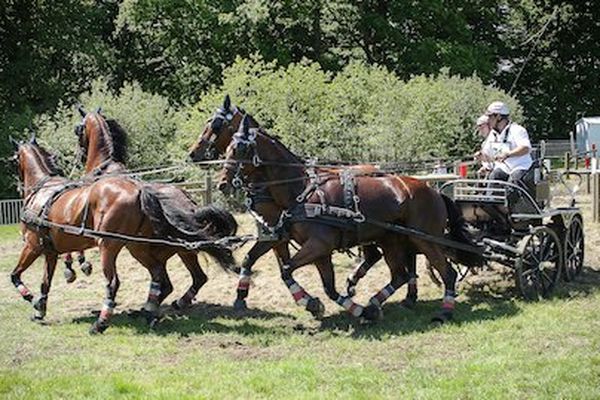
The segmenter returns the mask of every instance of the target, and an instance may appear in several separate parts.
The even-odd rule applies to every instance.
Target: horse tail
[[[444,194],[441,194],[443,200],[445,204],[448,216],[449,239],[468,245],[476,246],[466,227],[466,222],[462,214],[454,201]],[[484,261],[483,257],[479,254],[460,249],[449,249],[448,254],[455,262],[468,266],[482,266]]]
[[[237,233],[238,225],[233,215],[229,211],[212,206],[209,206],[200,208],[196,211],[195,216],[196,219],[201,225],[206,226],[205,231],[211,235],[221,238],[229,236],[233,236]]]
[[[155,236],[178,243],[195,243],[194,251],[200,251],[204,252],[216,260],[220,267],[227,271],[238,272],[235,260],[232,253],[231,249],[216,240],[220,238],[212,235],[203,229],[191,232],[177,227],[172,224],[164,213],[159,197],[148,185],[141,188],[140,200],[142,211],[149,219]],[[232,224],[225,210],[221,216],[228,224]],[[226,229],[228,233],[232,231],[232,227],[228,225]],[[237,230],[237,223],[235,227]]]

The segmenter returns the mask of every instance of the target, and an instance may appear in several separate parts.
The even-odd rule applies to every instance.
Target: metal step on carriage
[[[532,300],[549,296],[561,277],[568,281],[573,280],[582,269],[584,254],[584,235],[582,214],[572,201],[569,206],[552,208],[549,183],[543,168],[542,159],[538,159],[519,184],[481,179],[460,179],[447,182],[440,187],[439,191],[454,200],[462,212],[470,232],[478,246],[482,249],[487,264],[494,262],[501,264],[513,270],[517,289],[525,299]],[[468,268],[457,265],[461,280],[470,272]],[[435,283],[440,283],[430,267],[430,274]]]

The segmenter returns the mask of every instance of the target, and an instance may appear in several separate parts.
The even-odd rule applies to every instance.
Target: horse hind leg
[[[421,249],[433,267],[437,270],[441,277],[444,285],[444,297],[443,297],[441,310],[432,318],[432,322],[444,323],[452,319],[455,305],[457,272],[447,260],[442,250],[438,245],[426,244],[420,247]]]
[[[192,284],[184,294],[184,295],[172,303],[172,307],[179,310],[189,307],[201,288],[209,279],[202,269],[198,261],[197,254],[188,252],[183,252],[178,255],[192,276]]]
[[[34,311],[33,319],[38,321],[43,320],[46,314],[47,308],[48,297],[58,258],[58,254],[47,254],[45,257],[45,266],[43,279],[41,284],[40,295],[33,303]]]

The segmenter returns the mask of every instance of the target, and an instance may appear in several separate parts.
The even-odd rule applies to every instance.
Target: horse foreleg
[[[78,262],[81,270],[86,276],[90,276],[92,272],[92,264],[88,261],[86,259],[84,251],[80,251],[79,253],[78,251]]]
[[[65,279],[67,283],[71,283],[75,281],[76,279],[76,272],[72,269],[73,259],[71,253],[67,253],[64,257],[64,263],[65,267],[63,272]]]
[[[366,274],[375,263],[381,259],[382,255],[378,249],[376,245],[368,245],[363,247],[363,251],[364,257],[363,261],[357,266],[353,272],[347,279],[346,283],[346,287],[347,297],[354,297],[356,290],[356,286],[358,283]]]
[[[116,257],[124,244],[108,240],[102,240],[100,244],[100,259],[106,281],[106,295],[99,317],[92,325],[90,329],[90,334],[102,333],[108,328],[110,319],[113,315],[116,304],[115,300],[120,284],[116,268]]]
[[[14,269],[11,274],[11,281],[24,300],[30,302],[33,300],[33,296],[31,292],[21,280],[21,274],[30,267],[33,262],[41,255],[42,249],[38,246],[33,246],[27,243],[22,250],[16,267]]]
[[[45,266],[43,279],[41,285],[40,296],[34,301],[33,306],[35,311],[33,316],[34,320],[41,320],[46,316],[48,296],[50,289],[58,258],[58,254],[47,254],[45,257]]]
[[[252,272],[252,268],[258,259],[272,249],[274,250],[278,259],[284,258],[286,261],[289,260],[289,252],[287,246],[287,242],[259,241],[254,244],[254,245],[247,254],[242,263],[238,283],[236,300],[234,302],[234,308],[239,310],[247,308],[246,299],[248,295]]]
[[[325,292],[329,298],[337,303],[353,316],[358,317],[362,315],[364,310],[364,307],[356,303],[348,296],[343,296],[338,293],[335,287],[335,275],[331,258],[331,254],[316,261],[315,262],[319,272]]]
[[[188,252],[183,252],[178,254],[192,277],[192,284],[182,297],[172,303],[172,306],[177,309],[181,309],[189,307],[195,297],[202,286],[207,282],[208,278],[202,269],[199,263],[198,264],[197,254]]]
[[[311,314],[317,318],[321,318],[324,313],[324,305],[319,299],[310,295],[293,277],[293,273],[296,269],[313,262],[323,257],[331,254],[333,246],[328,247],[323,240],[313,237],[303,244],[299,251],[285,264],[280,269],[282,279],[288,288],[294,299],[297,305],[305,307]]]

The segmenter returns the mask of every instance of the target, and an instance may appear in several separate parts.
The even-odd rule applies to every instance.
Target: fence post
[[[570,161],[571,153],[569,152],[565,152],[564,157],[564,169],[567,171],[571,170],[570,169]]]
[[[205,206],[211,205],[212,201],[212,177],[210,172],[205,175],[205,197],[204,195],[205,201]]]

